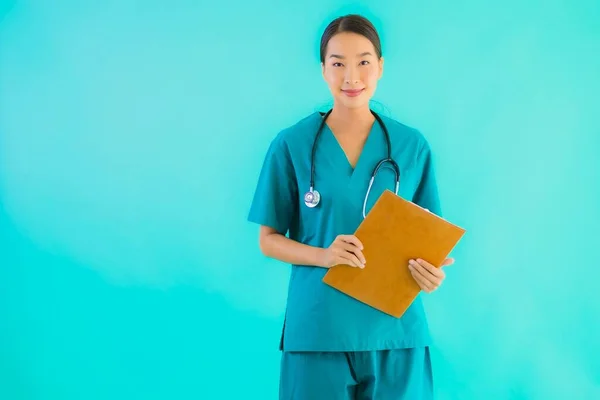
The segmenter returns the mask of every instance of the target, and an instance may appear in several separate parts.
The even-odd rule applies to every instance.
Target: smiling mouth
[[[342,90],[346,95],[351,96],[356,96],[360,94],[365,89],[349,89],[347,90]]]

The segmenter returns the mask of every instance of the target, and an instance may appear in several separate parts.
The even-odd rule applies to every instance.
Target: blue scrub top
[[[363,202],[374,166],[387,154],[385,135],[376,120],[354,170],[332,132],[326,124],[318,140],[315,158],[315,189],[321,193],[321,202],[316,208],[307,208],[303,198],[310,185],[311,150],[322,116],[316,112],[278,133],[271,143],[264,161],[248,216],[249,221],[271,227],[297,241],[308,245],[326,248],[341,234],[353,234],[363,219],[362,214]],[[401,318],[390,316],[348,296],[321,281],[328,270],[320,267],[292,265],[284,326],[280,348],[286,351],[368,351],[425,346],[430,344],[431,338],[421,298],[419,295]],[[383,115],[381,117],[389,132],[392,146],[392,156],[399,166],[401,177],[398,195],[412,201],[436,214],[441,215],[438,193],[429,144],[420,132]],[[366,211],[367,213],[385,189],[395,190],[395,177],[391,168],[381,168],[377,175],[370,193]],[[406,264],[397,268],[407,268]]]

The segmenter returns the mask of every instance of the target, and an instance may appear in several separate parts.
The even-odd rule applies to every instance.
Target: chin
[[[350,97],[345,94],[340,90],[340,93],[336,96],[335,100],[337,104],[349,109],[358,109],[366,107],[369,107],[370,96],[369,92],[365,90],[359,95],[355,97]]]
[[[368,98],[351,98],[343,97],[339,99],[338,100],[338,104],[350,109],[358,109],[362,108],[367,107],[369,106],[369,102]]]

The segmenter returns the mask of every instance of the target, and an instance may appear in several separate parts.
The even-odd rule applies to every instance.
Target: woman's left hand
[[[436,290],[442,283],[445,278],[445,273],[442,268],[454,264],[454,258],[447,258],[442,264],[440,268],[437,268],[428,262],[421,259],[413,260],[409,260],[409,269],[413,277],[423,291],[430,293]]]

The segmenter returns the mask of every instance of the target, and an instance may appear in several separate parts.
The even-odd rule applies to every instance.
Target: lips
[[[342,92],[348,96],[353,97],[357,96],[362,93],[364,89],[349,89],[345,90],[342,90]]]

